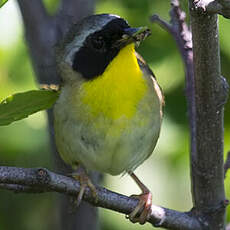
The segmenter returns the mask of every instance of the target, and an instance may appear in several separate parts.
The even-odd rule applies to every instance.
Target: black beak
[[[126,35],[133,39],[135,40],[133,41],[141,41],[143,40],[151,34],[151,32],[147,27],[143,27],[133,28],[132,27],[124,29],[124,35]]]
[[[123,43],[124,41],[126,45],[132,43],[132,42],[136,44],[136,46],[139,46],[140,42],[141,42],[147,37],[151,35],[151,31],[145,26],[145,27],[132,28],[132,27],[124,29],[124,33],[121,40],[123,40]]]
[[[151,35],[151,31],[146,27],[140,27],[136,28],[128,27],[130,28],[126,28],[123,30],[123,34],[121,39],[117,41],[114,45],[115,47],[119,47],[121,48],[131,43],[135,43],[136,46],[139,46],[140,42],[141,42],[147,37],[150,35]]]

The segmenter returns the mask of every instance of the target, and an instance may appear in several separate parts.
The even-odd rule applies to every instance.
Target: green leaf
[[[9,0],[0,0],[0,9],[5,3]]]
[[[13,122],[27,117],[32,114],[42,110],[48,109],[52,107],[56,101],[59,95],[59,91],[49,90],[31,90],[33,91],[29,91],[12,95],[3,100],[0,104],[0,126],[7,125]]]

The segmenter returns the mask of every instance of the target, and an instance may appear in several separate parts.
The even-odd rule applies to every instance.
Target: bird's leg
[[[144,224],[148,219],[148,218],[151,213],[152,199],[152,195],[150,191],[138,178],[133,172],[128,172],[129,174],[140,188],[142,192],[140,195],[134,195],[130,196],[139,199],[139,202],[135,209],[126,217],[131,220],[130,221],[134,223],[139,222],[140,224]]]
[[[82,166],[78,166],[76,171],[72,172],[71,175],[74,179],[78,180],[80,184],[81,185],[80,190],[78,194],[76,202],[76,206],[79,206],[81,202],[86,188],[89,187],[97,203],[98,196],[97,198],[97,193],[96,188],[89,177],[87,173],[85,168]]]

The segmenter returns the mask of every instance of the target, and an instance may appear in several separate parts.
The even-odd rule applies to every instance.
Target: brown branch
[[[174,38],[182,56],[185,65],[186,75],[186,88],[190,123],[191,141],[191,170],[193,197],[195,209],[194,210],[201,218],[203,223],[207,223],[210,229],[221,229],[224,225],[224,219],[225,207],[229,204],[225,198],[224,193],[223,178],[223,107],[227,99],[228,91],[228,85],[225,79],[220,76],[220,67],[218,35],[216,16],[210,16],[202,13],[196,4],[203,2],[201,1],[190,1],[190,6],[193,29],[193,43],[195,41],[194,56],[195,63],[193,64],[193,56],[191,34],[184,20],[185,14],[179,9],[179,0],[172,0],[171,20],[170,24],[154,16],[152,20],[159,24],[169,32]],[[194,73],[193,65],[195,69]]]
[[[79,182],[69,177],[54,173],[44,168],[21,168],[1,166],[0,169],[0,188],[10,190],[17,192],[26,192],[31,193],[37,192],[37,193],[54,191],[65,194],[70,196],[77,197],[77,195],[80,190],[80,186]],[[152,213],[148,222],[158,227],[165,227],[169,229],[180,230],[178,229],[191,230],[195,229],[197,230],[202,229],[200,223],[193,214],[193,212],[189,212],[185,213],[176,211],[153,205],[152,206]],[[101,187],[97,187],[97,191],[98,201],[96,202],[93,195],[91,193],[90,189],[87,189],[84,195],[84,200],[90,202],[92,205],[113,210],[121,213],[128,214],[136,207],[138,200],[113,192]]]
[[[203,213],[210,230],[225,229],[225,223],[224,219],[225,215],[224,165],[223,160],[223,118],[224,114],[223,107],[227,97],[227,84],[221,76],[220,65],[219,41],[217,15],[211,15],[205,14],[195,9],[194,5],[197,1],[190,0],[190,14],[192,31],[194,63],[195,94],[196,102],[196,150],[192,157],[192,165],[191,169],[192,185],[193,200],[195,208],[199,213]]]
[[[190,127],[191,149],[190,151],[192,156],[196,150],[196,143],[195,132],[196,128],[195,99],[194,72],[193,74],[193,63],[192,40],[192,35],[185,21],[186,14],[180,9],[180,5],[178,0],[171,0],[171,8],[170,13],[171,19],[170,24],[159,18],[156,14],[151,17],[151,21],[157,23],[164,29],[172,35],[175,40],[180,53],[184,64],[186,83],[186,92],[188,107],[188,112]]]
[[[190,63],[192,60],[192,38],[191,31],[189,30],[187,25],[185,21],[186,15],[180,8],[180,5],[178,0],[171,0],[171,8],[170,13],[171,19],[170,23],[167,22],[161,19],[158,15],[154,15],[151,17],[151,21],[155,23],[157,23],[164,29],[172,35],[172,36],[175,40],[179,50],[182,56],[182,58],[186,66],[185,67],[190,69],[191,67],[186,64],[188,61],[188,59]]]
[[[228,0],[194,0],[194,4],[192,7],[194,8],[191,10],[195,10],[198,11],[203,14],[219,14],[225,17],[226,18],[230,18],[230,1]]]
[[[0,189],[2,189],[12,191],[16,193],[41,193],[45,192],[44,189],[37,187],[30,186],[26,185],[12,184],[0,183]],[[47,188],[46,193],[48,190]]]

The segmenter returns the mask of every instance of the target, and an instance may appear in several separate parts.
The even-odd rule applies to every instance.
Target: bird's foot
[[[138,195],[132,195],[131,197],[139,199],[139,203],[138,204],[132,212],[127,216],[125,217],[128,218],[131,222],[136,223],[140,223],[141,225],[145,224],[148,219],[150,214],[151,214],[152,199],[152,195],[151,192],[147,192],[149,193],[145,193]]]
[[[79,206],[81,202],[85,191],[87,187],[89,187],[96,202],[97,202],[98,199],[97,192],[95,185],[93,184],[86,171],[83,167],[80,167],[76,170],[78,171],[73,172],[71,175],[74,179],[78,180],[80,184],[81,185],[80,190],[78,194],[76,202],[76,206]]]
[[[132,212],[127,216],[126,216],[131,222],[136,223],[145,224],[149,217],[151,213],[152,199],[152,195],[150,191],[137,177],[133,172],[129,172],[130,175],[140,188],[142,190],[142,194],[138,195],[133,195],[130,197],[136,198],[140,201],[139,202],[138,204]]]

